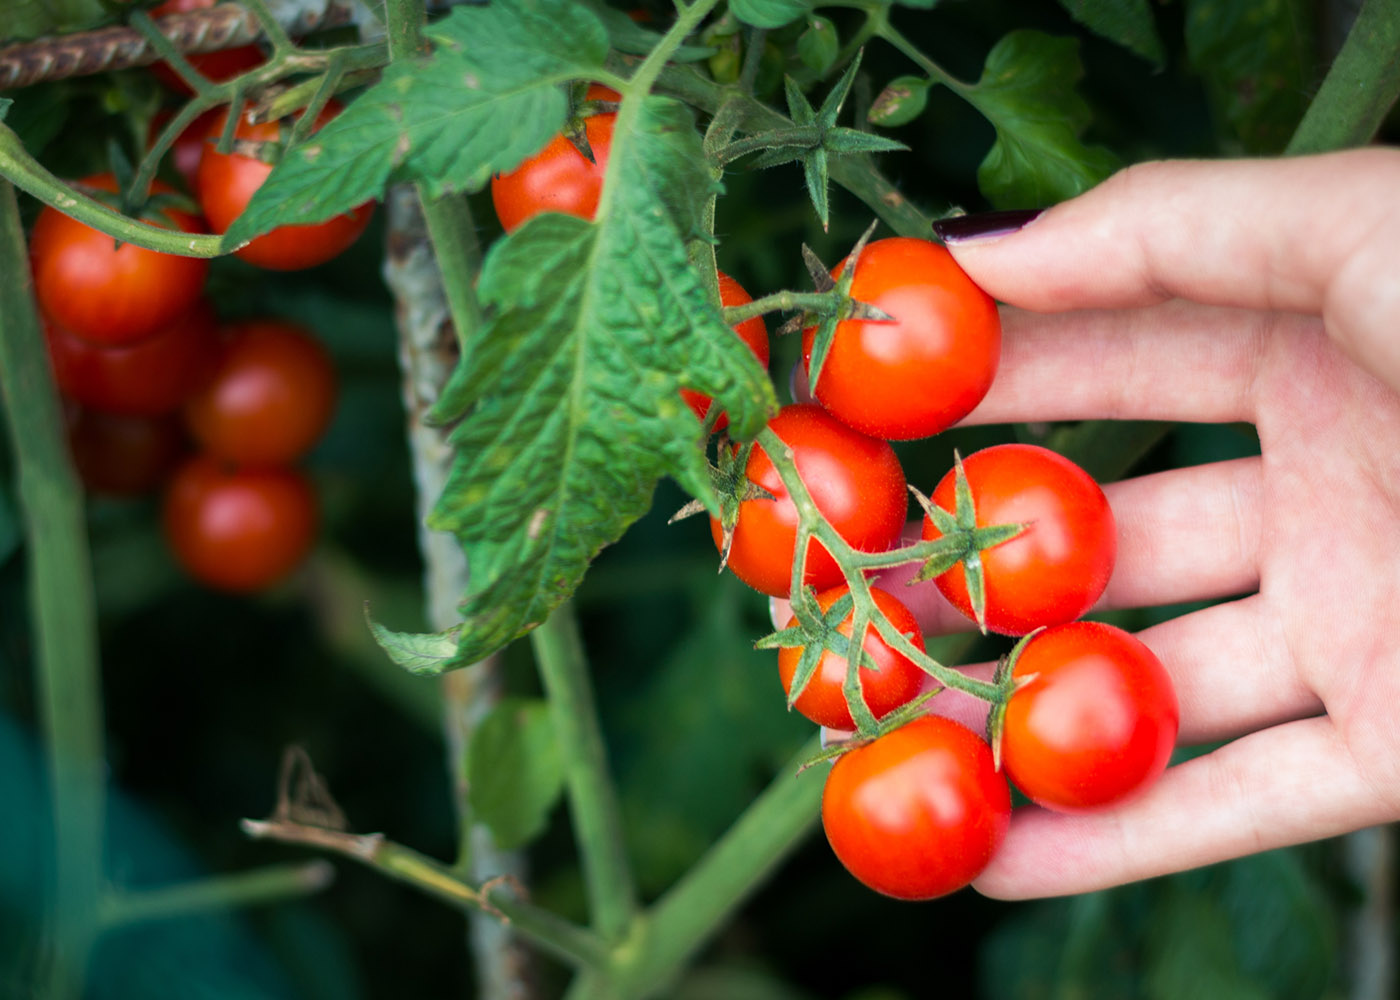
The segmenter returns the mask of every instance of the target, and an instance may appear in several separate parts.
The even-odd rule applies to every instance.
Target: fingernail
[[[946,243],[961,244],[979,240],[988,240],[1008,235],[1022,229],[1041,214],[1043,209],[998,211],[951,216],[934,222],[932,227],[936,235]]]

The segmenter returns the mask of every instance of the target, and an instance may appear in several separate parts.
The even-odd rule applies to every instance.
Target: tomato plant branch
[[[636,892],[625,844],[624,830],[616,787],[611,777],[587,665],[572,606],[565,603],[530,635],[562,758],[566,763],[566,785],[594,929],[608,941],[619,941],[629,929],[637,907]]]
[[[104,741],[94,599],[82,494],[63,433],[63,421],[40,324],[30,292],[26,249],[14,188],[0,181],[0,390],[10,431],[26,535],[41,727],[47,752],[55,856],[50,887],[48,988],[42,995],[58,1000],[80,995],[88,954],[96,935],[97,900],[101,888],[105,814]]]
[[[809,538],[821,545],[841,567],[859,615],[864,615],[887,644],[913,661],[941,684],[993,703],[998,701],[1000,694],[996,686],[980,681],[941,663],[897,630],[875,603],[870,591],[870,585],[860,561],[872,554],[859,552],[847,543],[822,515],[800,477],[790,450],[774,432],[764,427],[756,439],[774,466],[799,514],[796,552],[806,554]],[[794,586],[799,585],[802,577],[800,569],[794,568]],[[853,636],[852,644],[855,649],[859,637]]]
[[[875,16],[874,34],[890,44],[913,62],[934,82],[944,85],[967,100],[976,107],[977,103],[972,97],[975,87],[954,77],[932,60],[895,28],[886,15],[882,13]]]
[[[1292,155],[1320,152],[1363,145],[1372,139],[1400,94],[1400,6],[1390,0],[1364,0],[1342,47],[1284,151]]]
[[[100,901],[99,918],[102,928],[107,930],[230,908],[274,903],[320,892],[334,882],[335,868],[322,858],[307,862],[273,865],[258,869],[151,888],[132,889],[126,888],[111,891]]]
[[[780,311],[789,312],[812,310],[829,309],[832,302],[832,296],[830,292],[801,293],[789,291],[783,291],[765,296],[740,306],[726,307],[724,311],[725,321],[731,325],[736,325],[754,317]]]
[[[535,944],[576,967],[599,967],[606,963],[608,953],[602,942],[591,932],[516,897],[508,880],[492,880],[477,886],[464,881],[442,863],[385,838],[382,834],[356,834],[283,820],[244,820],[240,826],[249,837],[313,847],[353,859],[387,876],[460,909],[493,913]]]

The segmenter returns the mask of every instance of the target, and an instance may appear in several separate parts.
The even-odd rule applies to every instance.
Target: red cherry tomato
[[[244,465],[286,465],[306,453],[319,439],[332,417],[336,390],[335,373],[329,354],[313,334],[293,323],[266,319],[231,324],[224,330],[220,354],[211,376],[188,401],[184,412],[192,434],[206,453]]]
[[[990,388],[1000,360],[1001,328],[995,302],[967,276],[944,248],[927,240],[900,237],[870,242],[859,258],[850,292],[853,298],[877,307],[894,317],[893,321],[847,320],[840,322],[818,377],[815,398],[838,419],[865,433],[894,441],[925,437],[939,433],[969,413]],[[803,365],[809,364],[816,330],[814,326],[803,331]],[[834,272],[839,276],[847,264],[844,260]]]
[[[153,492],[172,470],[186,449],[185,437],[179,422],[169,417],[122,416],[75,408],[68,419],[68,439],[73,460],[82,481],[90,492],[118,496],[136,496]]]
[[[1156,656],[1137,638],[1115,627],[1095,622],[1073,622],[1038,633],[1027,642],[1013,668],[1013,677],[1026,679],[1007,702],[1003,726],[1001,758],[1008,777],[1039,805],[1062,811],[1088,810],[1118,803],[1141,791],[1160,776],[1168,762],[1178,734],[1179,708],[1172,680]]]
[[[258,45],[246,45],[203,53],[186,53],[186,58],[196,70],[213,82],[223,82],[263,64],[265,57]],[[175,13],[185,13],[213,7],[220,0],[167,0],[147,12],[153,19]],[[190,94],[194,93],[180,76],[163,60],[150,65],[151,73],[164,84],[178,93]]]
[[[1029,525],[1019,536],[980,553],[985,579],[985,618],[988,629],[1007,634],[1024,634],[1038,627],[1069,622],[1087,612],[1105,589],[1116,559],[1117,539],[1114,517],[1102,490],[1090,475],[1070,460],[1048,449],[1028,444],[1006,444],[983,449],[962,462],[975,503],[977,526],[1022,523]],[[958,565],[935,579],[939,590],[967,617],[974,618],[963,567]],[[955,475],[951,471],[940,481],[931,498],[935,504],[951,512],[955,503]],[[924,517],[923,538],[934,539],[942,534],[928,517]]]
[[[329,261],[347,249],[365,229],[373,213],[373,202],[369,202],[317,224],[280,226],[260,236],[234,253],[237,257],[267,270],[288,271],[310,268]],[[214,232],[223,234],[241,214],[273,169],[271,165],[236,152],[221,155],[214,145],[227,123],[227,110],[215,120],[196,176],[196,191],[203,212]],[[253,125],[240,120],[235,133],[236,139],[252,142],[275,142],[281,137],[281,123],[269,122]],[[319,128],[342,110],[340,105],[330,101],[318,116],[315,128]]]
[[[770,352],[766,326],[761,316],[744,321],[733,328],[738,335],[750,348],[763,366],[768,366]],[[729,307],[747,304],[753,301],[751,297],[735,279],[722,272],[718,272],[720,298],[722,306]],[[711,400],[708,396],[692,390],[682,389],[681,394],[698,419],[703,422],[708,412]],[[729,421],[726,413],[721,413],[717,419],[714,430],[719,431],[728,426]]]
[[[923,715],[916,720],[838,758],[827,779],[822,800],[822,822],[833,851],[854,877],[873,890],[903,900],[925,900],[948,894],[970,883],[989,863],[1004,838],[1010,819],[1010,794],[1005,780],[995,769],[990,748],[978,734],[951,719]]]
[[[838,422],[818,406],[798,404],[784,407],[767,426],[794,451],[796,468],[820,512],[849,544],[863,552],[887,551],[900,537],[907,510],[907,488],[898,458],[888,442],[866,436]],[[745,584],[772,596],[788,597],[796,542],[798,513],[769,457],[760,446],[753,447],[744,470],[748,480],[769,491],[776,499],[756,498],[742,502],[727,565]],[[822,591],[845,580],[840,569],[824,547],[814,540],[808,551],[804,583]],[[723,546],[720,522],[711,517],[711,531],[717,547]]]
[[[542,150],[525,160],[514,170],[494,176],[491,185],[492,200],[503,229],[509,234],[534,216],[544,212],[557,212],[591,220],[597,209],[608,163],[616,113],[606,112],[585,118],[584,129],[594,160],[590,163],[562,133],[555,136]],[[617,101],[620,95],[606,87],[592,85],[587,92],[587,100]]]
[[[240,470],[202,454],[188,461],[175,473],[167,489],[164,507],[164,532],[178,562],[194,578],[211,587],[232,592],[249,592],[265,588],[284,578],[301,563],[314,541],[318,520],[314,492],[304,475],[297,470],[283,467]]]
[[[116,414],[153,416],[170,413],[179,408],[207,375],[214,358],[216,319],[209,301],[201,298],[184,314],[153,335],[127,346],[99,346],[48,323],[45,332],[56,384],[63,395],[93,410]]]
[[[162,253],[127,244],[118,246],[113,238],[47,206],[37,218],[28,243],[36,297],[45,315],[55,324],[94,343],[110,345],[129,344],[160,331],[189,310],[202,292],[209,265],[207,260]],[[151,213],[148,219],[154,225],[191,232],[201,232],[199,220],[191,214],[171,209]],[[112,174],[101,174],[80,181],[78,186],[106,192],[117,192],[117,184]],[[158,181],[151,186],[154,194],[172,193],[173,189]]]
[[[877,720],[912,700],[919,694],[925,674],[914,662],[891,648],[872,626],[867,632],[863,647],[875,662],[877,670],[862,666],[859,674],[861,687],[868,708]],[[850,731],[855,725],[843,691],[848,665],[847,659],[825,650],[815,672],[793,705],[800,713],[820,725]],[[872,587],[871,593],[876,605],[897,630],[909,637],[916,646],[922,648],[922,633],[912,612],[887,591]],[[785,692],[789,692],[804,646],[780,648],[778,652],[779,673]],[[849,593],[849,587],[843,584],[816,595],[819,605],[825,612],[839,599]],[[853,612],[846,616],[838,631],[849,638],[852,634]],[[792,627],[797,621],[793,616],[784,627]]]

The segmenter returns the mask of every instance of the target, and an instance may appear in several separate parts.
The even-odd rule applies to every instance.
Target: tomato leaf
[[[381,195],[390,182],[423,182],[430,197],[484,187],[493,173],[513,169],[563,128],[567,113],[567,95],[560,83],[587,77],[601,66],[608,50],[607,34],[595,15],[569,0],[495,0],[487,6],[460,6],[427,30],[434,52],[424,59],[390,64],[381,79],[307,141],[286,153],[225,236],[225,245],[235,246],[278,225],[320,222]]]
[[[1017,30],[1008,34],[989,52],[980,81],[963,94],[995,126],[997,139],[978,171],[979,186],[996,207],[1036,207],[1069,198],[1093,186],[1114,170],[1118,162],[1105,148],[1085,146],[1077,136],[1092,118],[1087,104],[1073,87],[1082,74],[1076,39],[1057,38],[1032,30]]]
[[[438,419],[462,421],[450,435],[456,452],[452,474],[430,522],[459,536],[469,559],[472,591],[466,598],[461,648],[449,666],[465,666],[535,627],[574,591],[592,558],[647,509],[658,478],[669,474],[713,512],[718,508],[702,446],[702,428],[678,393],[682,385],[710,396],[729,413],[735,437],[753,437],[776,406],[775,392],[753,354],[726,323],[689,262],[680,228],[694,215],[684,204],[706,192],[711,182],[689,114],[669,99],[648,97],[641,103],[637,128],[615,132],[610,155],[610,180],[595,223],[556,214],[539,215],[491,248],[477,290],[490,319],[468,335],[462,361],[436,409]]]
[[[368,625],[374,639],[391,660],[411,673],[423,675],[435,675],[441,673],[456,651],[459,628],[455,627],[441,633],[407,633],[390,630],[367,616]]]
[[[1149,0],[1060,0],[1061,6],[1077,21],[1099,35],[1121,45],[1158,67],[1165,63],[1165,52],[1155,24]]]
[[[496,847],[507,850],[523,846],[541,833],[564,787],[564,769],[547,702],[538,699],[505,698],[477,724],[466,752],[466,772],[468,780],[468,802],[474,816],[490,828]]]
[[[731,0],[729,7],[732,14],[740,20],[755,27],[768,29],[781,27],[810,12],[811,4],[805,0]]]

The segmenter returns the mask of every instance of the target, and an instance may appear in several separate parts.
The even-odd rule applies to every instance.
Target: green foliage
[[[1059,0],[1074,19],[1096,33],[1121,45],[1158,67],[1164,63],[1166,55],[1154,21],[1150,0]]]
[[[978,185],[996,207],[1038,207],[1071,197],[1102,181],[1117,165],[1116,159],[1107,149],[1083,145],[1078,136],[1091,120],[1090,108],[1074,88],[1082,74],[1077,41],[1019,29],[1008,34],[989,52],[981,79],[966,95],[969,100],[996,128],[997,140],[978,170]]]
[[[1187,0],[1185,35],[1190,67],[1203,78],[1219,132],[1230,147],[1256,155],[1282,151],[1307,106],[1316,52],[1310,29],[1311,7],[1302,0]]]
[[[729,9],[739,20],[758,28],[776,28],[784,26],[800,17],[811,9],[811,4],[806,0],[730,0]]]
[[[459,535],[471,565],[472,591],[463,609],[462,646],[452,666],[469,664],[534,627],[573,592],[592,558],[648,509],[655,481],[668,474],[714,509],[698,423],[678,393],[682,385],[723,401],[736,436],[752,436],[776,405],[772,388],[749,351],[726,326],[687,257],[674,217],[691,224],[697,210],[683,211],[711,185],[688,113],[672,100],[647,98],[633,133],[621,121],[613,142],[608,190],[595,224],[557,215],[538,216],[492,249],[478,288],[492,319],[467,335],[463,360],[436,410],[444,421],[465,418],[451,434],[456,456],[450,481],[432,517],[433,526]]]
[[[387,184],[405,181],[422,183],[429,197],[481,188],[494,172],[511,170],[563,128],[568,103],[562,83],[588,76],[600,67],[609,47],[604,26],[585,7],[563,0],[503,0],[484,6],[461,6],[427,32],[435,48],[424,60],[392,64],[377,83],[307,142],[286,154],[225,237],[231,247],[281,224],[319,222],[383,194]]]
[[[563,792],[564,768],[552,725],[548,703],[540,699],[505,698],[475,727],[467,753],[468,801],[475,817],[489,827],[497,847],[510,850],[530,842],[544,829],[549,813]]]
[[[891,80],[880,93],[872,104],[867,116],[871,123],[887,127],[895,127],[908,124],[918,118],[925,111],[930,83],[925,77],[905,75]]]

